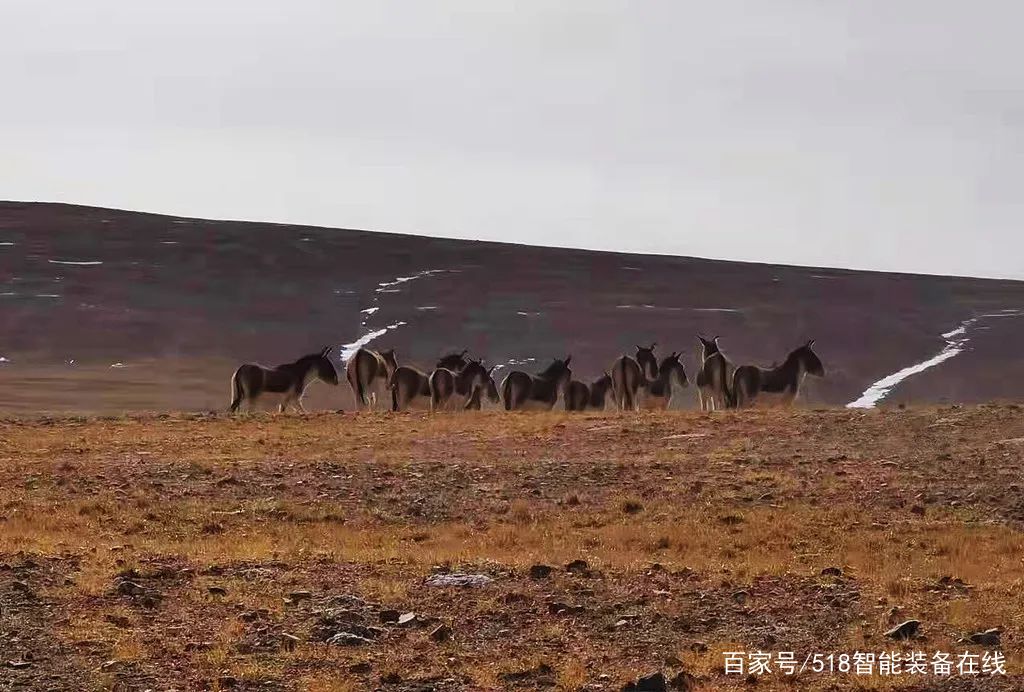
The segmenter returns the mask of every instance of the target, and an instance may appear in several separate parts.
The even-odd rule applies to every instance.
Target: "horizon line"
[[[981,275],[938,273],[920,271],[842,266],[822,264],[804,264],[782,261],[739,259],[645,251],[639,251],[570,245],[525,243],[506,240],[485,239],[463,235],[438,235],[427,232],[394,231],[383,229],[368,229],[250,218],[217,218],[105,205],[54,200],[0,200],[0,205],[25,204],[75,207],[165,217],[175,219],[221,223],[263,224],[289,227],[378,234],[440,240],[450,240],[543,249],[552,249],[640,257],[694,259],[703,261],[778,267],[792,269],[816,269],[820,270],[916,277],[957,279],[1022,283],[1024,278],[999,275]]]

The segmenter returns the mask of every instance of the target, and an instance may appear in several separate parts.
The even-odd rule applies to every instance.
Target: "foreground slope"
[[[640,673],[689,671],[703,690],[749,689],[743,678],[724,676],[722,651],[795,651],[797,655],[862,651],[984,651],[958,642],[964,634],[1002,625],[1009,678],[938,680],[905,676],[872,681],[869,688],[1020,690],[1024,659],[1018,623],[1024,621],[1022,588],[1024,411],[1017,405],[873,412],[804,410],[707,416],[685,412],[645,415],[323,415],[232,419],[199,415],[109,419],[54,419],[0,423],[0,660],[25,663],[3,674],[21,689],[197,688],[276,689],[366,689],[391,681],[387,689],[618,688]],[[800,689],[848,689],[867,682],[850,677],[800,675]],[[899,621],[921,620],[921,640],[893,643],[882,634]],[[482,587],[432,586],[431,577],[453,572],[486,576]],[[758,689],[793,688],[777,675],[761,679]]]
[[[933,356],[947,346],[943,336],[970,320],[961,354],[902,383],[883,403],[983,401],[1020,398],[1024,372],[1024,283],[802,268],[444,240],[344,230],[190,219],[65,205],[0,203],[0,358],[0,410],[11,412],[211,409],[226,407],[229,374],[242,360],[277,364],[328,344],[343,345],[377,334],[371,345],[397,348],[401,359],[427,365],[443,350],[466,347],[495,363],[525,362],[526,368],[571,351],[578,376],[597,377],[614,356],[640,342],[658,341],[663,351],[682,350],[688,372],[695,370],[696,332],[722,335],[726,350],[736,361],[769,364],[809,337],[814,339],[830,375],[809,382],[807,397],[811,403],[844,404],[856,399],[872,382]],[[334,390],[314,387],[310,406],[331,409],[352,407],[347,386]]]

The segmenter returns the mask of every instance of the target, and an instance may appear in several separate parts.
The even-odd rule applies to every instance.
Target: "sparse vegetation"
[[[844,410],[634,414],[339,415],[224,417],[198,415],[0,422],[0,644],[3,659],[30,663],[3,673],[32,689],[102,689],[126,682],[155,688],[340,690],[430,684],[439,689],[495,688],[615,689],[647,672],[688,670],[707,690],[748,689],[744,679],[723,676],[723,650],[880,651],[892,648],[882,633],[904,619],[920,619],[928,649],[962,650],[965,633],[1003,625],[1002,645],[1012,675],[1024,671],[1024,652],[1014,625],[1024,620],[1024,503],[1021,499],[1024,412],[1009,405],[864,413]],[[428,587],[425,579],[440,571],[487,577],[483,587]],[[853,687],[853,679],[803,676],[800,688]],[[857,680],[860,687],[888,690],[922,680]],[[985,682],[985,689],[1017,689],[1019,678]],[[758,689],[791,688],[782,677],[768,677]]]

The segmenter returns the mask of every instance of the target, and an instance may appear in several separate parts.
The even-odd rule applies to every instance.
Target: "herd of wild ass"
[[[533,374],[518,370],[509,373],[498,388],[492,376],[495,369],[467,356],[467,351],[444,355],[430,372],[408,365],[399,365],[394,351],[357,350],[346,362],[346,374],[358,407],[373,409],[390,394],[390,409],[397,412],[415,408],[435,410],[479,410],[485,398],[495,405],[502,401],[506,410],[551,410],[561,398],[567,411],[604,410],[607,406],[621,410],[667,409],[676,393],[689,384],[677,351],[659,360],[655,354],[656,343],[647,347],[637,346],[635,356],[623,355],[613,362],[610,369],[590,384],[572,379],[571,356],[555,360],[543,370]],[[824,368],[809,341],[790,352],[781,365],[765,368],[752,365],[734,366],[719,348],[719,337],[708,339],[699,336],[701,347],[696,383],[700,410],[749,407],[764,401],[787,405],[796,398],[805,375],[824,376]],[[322,351],[271,369],[252,363],[239,366],[231,378],[231,412],[237,411],[245,402],[252,411],[261,396],[269,393],[280,397],[279,410],[283,412],[291,405],[303,412],[302,398],[307,386],[317,379],[336,386],[340,379],[330,358],[332,347],[325,347]]]

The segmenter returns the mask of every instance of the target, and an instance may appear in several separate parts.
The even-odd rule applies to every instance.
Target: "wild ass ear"
[[[468,353],[468,349],[464,349],[459,355],[460,358],[464,358],[466,357]]]
[[[332,346],[326,346],[322,349],[321,353],[321,357],[325,357],[329,355],[333,348]]]
[[[657,344],[657,342],[652,342],[651,346],[649,348],[650,351],[654,351]]]
[[[717,335],[713,337],[712,341],[717,344],[717,343],[721,336]]]
[[[488,376],[491,376],[496,368],[497,368],[497,365],[492,365],[487,371]]]
[[[815,340],[816,339],[811,339],[807,341],[806,345],[807,347],[811,347],[814,344]]]
[[[564,360],[564,366],[568,366],[572,359],[572,355],[570,354],[569,356],[568,354]]]

